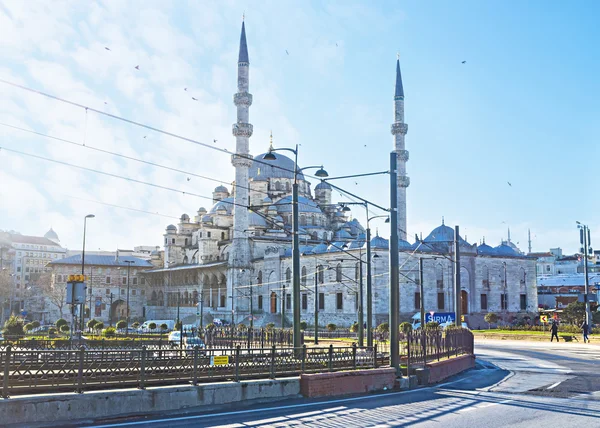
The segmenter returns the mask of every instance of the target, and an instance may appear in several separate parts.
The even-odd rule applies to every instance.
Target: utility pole
[[[253,292],[252,281],[250,281],[250,329],[253,330]]]
[[[457,224],[455,227],[454,241],[455,261],[455,273],[454,278],[455,282],[454,286],[455,290],[455,324],[458,328],[462,326],[461,319],[461,292],[460,269],[460,261],[459,238],[459,227]]]
[[[110,302],[109,319],[109,326],[112,327],[112,320],[113,302],[113,298],[114,296],[112,292],[110,294]]]
[[[588,226],[577,222],[578,226],[580,230],[580,242],[583,247],[582,250],[583,256],[584,278],[585,280],[584,285],[584,289],[585,297],[584,295],[585,309],[585,320],[588,326],[591,326],[592,319],[591,314],[589,298],[589,286],[588,263],[588,259],[591,243],[590,231]]]
[[[358,347],[364,347],[364,324],[363,293],[363,268],[362,251],[362,247],[360,250],[359,273],[359,293],[358,318],[359,327],[358,332]]]
[[[372,279],[371,264],[372,260],[371,249],[371,234],[369,225],[369,221],[367,220],[366,238],[366,242],[367,272],[367,285],[366,283],[367,291],[366,289],[367,297],[367,320],[366,322],[367,326],[366,330],[367,336],[367,347],[373,347],[372,322]]]
[[[397,178],[398,174],[397,167],[397,156],[396,152],[390,152],[390,224],[391,230],[390,235],[389,258],[389,321],[390,343],[390,363],[391,367],[395,368],[397,375],[401,377],[399,351],[399,252],[398,222],[397,189],[398,185]]]
[[[281,328],[284,329],[285,327],[285,321],[286,301],[286,295],[285,282],[283,282],[282,297],[281,314],[282,312]]]
[[[424,301],[423,266],[423,257],[419,257],[419,276],[420,298],[420,315],[421,329],[425,329],[425,312]]]
[[[319,323],[318,319],[319,307],[318,281],[319,270],[318,265],[315,271],[314,284],[314,292],[315,296],[314,307],[314,344],[318,346],[318,327]]]
[[[180,321],[180,300],[181,294],[179,290],[177,293],[178,298],[177,299],[177,314],[176,323],[177,325]]]

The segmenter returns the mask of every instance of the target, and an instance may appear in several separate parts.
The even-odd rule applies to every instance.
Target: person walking
[[[589,327],[586,321],[584,320],[581,326],[581,330],[582,329],[584,343],[589,343],[588,333],[589,329]]]
[[[555,320],[552,322],[551,331],[551,343],[556,336],[557,342],[559,342],[558,334],[558,325]]]

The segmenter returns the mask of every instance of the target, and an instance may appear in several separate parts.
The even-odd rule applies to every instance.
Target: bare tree
[[[0,270],[0,304],[2,308],[2,321],[5,316],[4,312],[6,304],[10,301],[11,286],[12,278],[7,268]]]
[[[47,272],[40,275],[40,277],[36,279],[35,284],[40,290],[44,297],[46,297],[58,310],[62,319],[64,315],[63,311],[66,304],[66,288],[59,285],[53,284],[51,278],[51,273]]]

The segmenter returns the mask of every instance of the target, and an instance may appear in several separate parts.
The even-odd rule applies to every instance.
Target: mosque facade
[[[148,319],[174,318],[177,308],[184,323],[195,323],[201,316],[204,325],[217,319],[247,324],[252,317],[255,325],[276,324],[290,326],[292,318],[292,259],[291,255],[292,201],[295,161],[277,152],[275,160],[265,161],[263,153],[253,157],[250,153],[250,141],[253,131],[249,114],[253,98],[249,90],[249,59],[245,28],[242,23],[238,64],[238,92],[233,96],[238,118],[231,128],[236,141],[236,153],[231,157],[236,179],[231,188],[221,185],[214,189],[212,207],[200,207],[193,216],[182,214],[178,225],[168,225],[164,234],[164,253],[155,252],[152,257],[157,268],[144,272],[149,284],[145,313]],[[346,206],[332,201],[332,187],[323,180],[314,186],[298,171],[301,268],[301,318],[311,326],[316,308],[319,312],[319,323],[323,326],[332,323],[346,327],[356,321],[359,304],[359,287],[366,284],[366,229],[355,219],[351,219]],[[405,170],[409,155],[405,147],[404,96],[399,60],[397,60],[394,98],[394,121],[391,126],[398,166],[398,224],[400,240],[400,301],[401,319],[408,319],[421,308],[419,258],[423,259],[424,308],[428,312],[454,312],[453,285],[454,230],[443,223],[424,238],[409,244],[406,229],[406,192],[410,182]],[[460,237],[461,281],[461,307],[469,322],[481,322],[485,313],[492,310],[507,319],[537,311],[536,259],[524,256],[509,239],[494,248],[486,244],[471,244]],[[373,326],[388,320],[389,255],[388,240],[376,234],[371,240]]]

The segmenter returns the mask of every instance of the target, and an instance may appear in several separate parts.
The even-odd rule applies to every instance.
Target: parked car
[[[43,325],[45,326],[40,326],[31,330],[31,333],[46,333],[48,332],[50,328],[55,328],[55,326],[53,325]]]
[[[205,354],[205,344],[201,338],[197,337],[184,337],[183,344],[183,349],[185,349],[189,356],[192,352],[193,354],[193,349],[197,346],[200,350],[200,354],[203,355]]]

